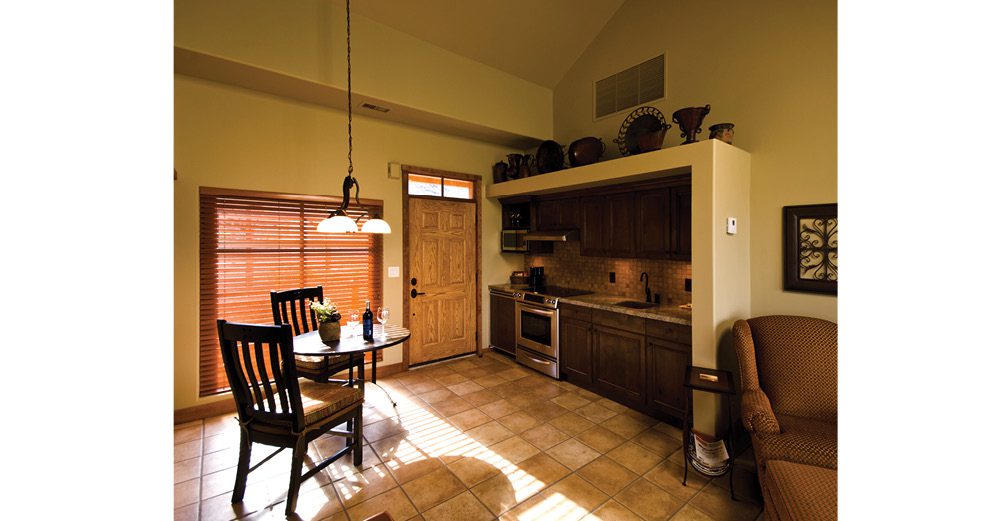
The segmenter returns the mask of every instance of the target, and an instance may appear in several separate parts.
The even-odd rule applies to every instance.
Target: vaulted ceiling
[[[452,52],[548,88],[553,89],[624,2],[620,0],[434,0],[420,1],[394,0],[351,0],[353,12]],[[346,0],[333,0],[344,6]]]

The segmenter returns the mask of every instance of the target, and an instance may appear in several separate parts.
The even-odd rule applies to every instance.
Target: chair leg
[[[298,441],[293,449],[289,483],[285,511],[285,516],[289,516],[295,512],[301,483],[302,467],[304,458],[307,452],[307,444],[303,437],[299,437]]]
[[[232,498],[232,503],[237,503],[242,501],[245,494],[245,490],[250,461],[252,444],[247,430],[241,427],[240,448],[239,457]]]
[[[353,458],[354,466],[358,467],[362,465],[362,405],[357,407],[355,413],[356,415],[353,421],[354,425],[352,431],[354,435],[353,444]]]

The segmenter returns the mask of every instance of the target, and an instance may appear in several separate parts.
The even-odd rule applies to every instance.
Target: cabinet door
[[[511,354],[515,352],[516,345],[515,330],[515,312],[514,307],[515,301],[511,298],[490,294],[490,341],[491,345]]]
[[[559,205],[557,200],[549,200],[547,201],[538,201],[536,205],[536,229],[539,231],[559,230]]]
[[[557,201],[557,221],[558,229],[563,230],[576,230],[580,228],[581,222],[581,215],[579,201],[577,198],[570,198],[566,199],[561,199]]]
[[[590,323],[569,319],[562,319],[560,323],[560,344],[559,349],[561,372],[567,376],[568,381],[578,385],[587,386],[591,385],[592,379],[592,339]]]
[[[670,191],[666,188],[641,193],[637,197],[637,239],[636,252],[638,257],[655,258],[667,258],[670,247]]]
[[[647,382],[648,408],[659,414],[671,415],[676,418],[684,418],[686,391],[684,386],[686,366],[690,364],[690,348],[686,346],[680,346],[653,340],[647,340]]]
[[[582,255],[597,256],[607,256],[607,234],[611,223],[605,196],[593,196],[580,199],[582,208],[581,251]]]
[[[691,260],[691,185],[671,188],[671,225],[672,245],[670,255],[672,259]]]
[[[607,210],[609,215],[608,242],[607,252],[608,256],[625,257],[631,257],[635,255],[636,235],[636,209],[635,202],[636,194],[631,193],[608,196],[607,201]]]
[[[642,407],[646,404],[645,355],[645,336],[603,326],[593,325],[593,380],[594,388],[601,394],[631,407]]]

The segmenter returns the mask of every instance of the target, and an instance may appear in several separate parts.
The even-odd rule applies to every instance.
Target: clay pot
[[[672,119],[673,122],[678,124],[681,131],[681,136],[687,139],[681,144],[687,144],[697,142],[696,135],[701,132],[701,123],[705,116],[710,112],[711,108],[709,104],[703,107],[690,107],[680,109],[674,112]]]
[[[493,167],[493,177],[494,183],[499,183],[507,180],[507,176],[508,166],[505,162],[499,160]]]
[[[600,159],[605,151],[605,144],[601,139],[594,137],[584,137],[571,143],[568,148],[568,156],[571,167],[582,166],[595,163]]]
[[[642,134],[638,136],[636,141],[640,152],[647,152],[661,149],[667,130],[671,128],[671,125],[666,125],[662,128],[652,132]]]
[[[530,161],[533,155],[527,154],[521,156],[521,160],[519,168],[518,178],[524,178],[531,176],[531,168]]]
[[[734,133],[734,124],[730,123],[718,123],[709,127],[710,139],[718,139],[727,143],[732,144]]]

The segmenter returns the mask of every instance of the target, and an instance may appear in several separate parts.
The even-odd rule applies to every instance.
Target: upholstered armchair
[[[735,322],[733,327],[734,345],[738,359],[741,387],[741,414],[743,425],[750,433],[760,476],[763,482],[763,470],[768,460],[780,460],[837,470],[837,324],[821,319],[796,316],[764,316]]]

